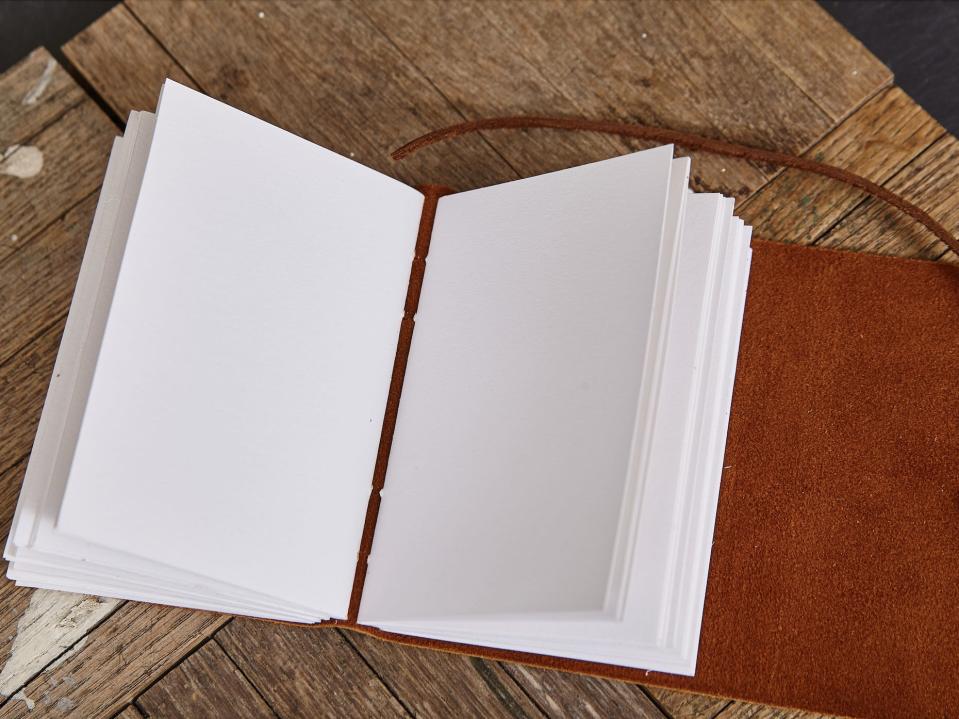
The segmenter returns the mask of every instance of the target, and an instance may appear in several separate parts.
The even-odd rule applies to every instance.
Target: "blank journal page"
[[[352,584],[423,198],[410,187],[168,80],[161,96],[155,131],[57,525],[66,534],[278,599],[321,615],[345,616]]]
[[[603,611],[636,423],[666,209],[673,148],[667,146],[603,162],[442,198],[439,203],[360,614],[363,622],[484,614]]]

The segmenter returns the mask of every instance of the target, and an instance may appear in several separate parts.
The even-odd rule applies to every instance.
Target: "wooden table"
[[[0,534],[6,536],[74,285],[112,138],[131,109],[153,109],[162,78],[170,76],[409,183],[434,181],[464,189],[624,153],[643,145],[618,138],[546,131],[488,133],[425,151],[398,165],[388,160],[388,150],[423,132],[468,118],[517,113],[561,114],[636,120],[815,157],[868,176],[923,206],[954,232],[959,230],[959,144],[895,85],[887,69],[812,2],[506,3],[494,2],[192,3],[128,0],[65,45],[66,69],[41,48],[0,78],[0,238]],[[405,648],[338,631],[309,631],[173,608],[26,589],[0,581],[0,716],[245,717],[381,716],[650,717],[745,719],[812,716],[749,704]],[[946,249],[909,221],[849,188],[812,176],[710,156],[695,157],[693,186],[736,195],[741,216],[768,239],[939,259]],[[889,686],[889,705],[903,709]]]

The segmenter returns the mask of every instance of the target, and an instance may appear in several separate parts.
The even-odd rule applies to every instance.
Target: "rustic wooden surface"
[[[888,71],[812,2],[529,2],[372,1],[313,3],[174,3],[163,0],[126,0],[63,48],[72,73],[87,84],[89,95],[42,49],[0,77],[0,484],[0,531],[6,536],[71,295],[111,141],[130,109],[152,109],[161,80],[168,75],[408,182],[436,181],[467,188],[623,153],[642,144],[616,138],[542,131],[489,133],[423,152],[399,165],[388,160],[389,149],[429,129],[476,116],[512,113],[564,113],[656,123],[819,158],[866,175],[922,205],[954,232],[959,230],[959,145],[894,85]],[[0,581],[0,716],[144,717],[223,716],[278,717],[350,716],[635,717],[686,719],[814,719],[806,713],[388,645],[347,631],[310,631],[178,609],[19,588]],[[768,239],[938,259],[946,249],[913,224],[853,190],[818,177],[709,156],[695,156],[693,186],[735,194],[741,215]]]

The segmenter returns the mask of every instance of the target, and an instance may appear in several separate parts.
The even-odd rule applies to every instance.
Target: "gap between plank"
[[[0,709],[15,699],[19,700],[18,694],[22,691],[33,681],[55,666],[71,653],[79,649],[79,645],[84,644],[94,631],[103,624],[128,602],[121,599],[114,608],[107,613],[87,630],[82,636],[65,648],[40,669],[28,677],[8,695],[0,699]],[[30,595],[32,599],[33,593],[38,589],[33,589]],[[55,590],[42,590],[46,592]],[[82,595],[88,597],[94,595]],[[28,611],[28,606],[24,611]]]
[[[202,86],[190,72],[186,68],[173,54],[170,50],[155,34],[143,20],[142,20],[128,3],[123,2],[122,6],[170,59],[190,80],[200,91],[206,93]]]
[[[415,717],[416,713],[412,709],[393,688],[390,683],[385,680],[376,669],[368,660],[359,648],[353,641],[349,631],[334,629],[377,679],[386,690],[397,702],[406,714],[411,717]]]
[[[214,642],[223,652],[230,663],[249,685],[277,719],[283,719],[272,704],[229,653],[224,645],[218,641],[217,636],[222,627],[210,636],[210,640]],[[181,660],[174,666],[179,666],[183,660]],[[233,619],[231,619],[223,626],[225,627]]]
[[[364,15],[367,21],[409,65],[464,122],[470,120],[462,111],[433,81],[415,62],[403,52],[390,35],[386,33],[364,9],[354,4],[353,8]],[[488,138],[485,133],[479,132],[478,134],[484,143],[514,174],[520,180],[522,175]],[[545,80],[552,86],[548,79],[542,78]],[[404,141],[399,138],[399,142]]]
[[[858,210],[875,199],[867,194],[853,204],[839,217],[821,232],[816,235],[809,244],[809,246],[818,246],[845,220]],[[902,174],[915,162],[939,142],[951,135],[946,130],[920,150],[885,179],[881,184],[885,187]],[[937,261],[950,252],[950,248],[945,247],[942,253],[937,256],[934,261]]]
[[[144,686],[130,703],[134,705],[140,713],[147,717],[150,716],[146,709],[138,704],[140,697],[161,681],[184,661],[204,647],[207,643],[211,641],[216,632],[214,632],[182,655],[165,671]],[[231,616],[220,628],[216,630],[217,632],[232,620]],[[231,657],[230,661],[233,661]]]

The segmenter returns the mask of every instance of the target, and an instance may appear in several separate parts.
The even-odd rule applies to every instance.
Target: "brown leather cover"
[[[616,666],[401,636],[358,625],[356,619],[395,420],[436,201],[448,189],[425,187],[424,214],[391,391],[349,619],[318,626],[342,626],[400,643],[827,713],[869,717],[944,717],[959,703],[959,266],[755,241],[696,673],[690,678]]]

